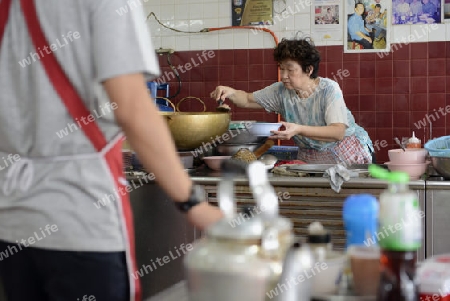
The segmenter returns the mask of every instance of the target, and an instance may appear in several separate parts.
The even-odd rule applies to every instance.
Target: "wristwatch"
[[[186,213],[190,210],[195,206],[205,201],[205,191],[202,186],[197,185],[193,185],[191,191],[191,193],[187,201],[183,202],[175,202],[175,204],[180,211],[184,213]]]

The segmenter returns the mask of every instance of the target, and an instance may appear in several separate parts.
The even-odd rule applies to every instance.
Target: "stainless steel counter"
[[[183,215],[176,211],[169,197],[152,181],[131,192],[131,201],[135,217],[137,258],[139,268],[146,265],[158,258],[168,255],[170,251],[180,247],[182,243],[187,244],[199,237],[200,233],[187,223]],[[425,225],[427,257],[444,252],[450,253],[450,224],[446,222],[450,213],[450,181],[428,181],[420,180],[410,182],[411,189],[420,192],[420,203],[426,211]],[[286,188],[301,195],[304,190],[309,194],[305,197],[309,206],[318,206],[322,203],[329,207],[339,207],[341,203],[336,203],[335,199],[342,198],[351,191],[380,191],[386,188],[388,183],[377,179],[367,178],[353,178],[343,184],[343,192],[336,194],[331,190],[329,180],[322,177],[291,177],[269,174],[272,185],[281,189]],[[145,299],[167,290],[184,279],[181,257],[141,277]],[[221,173],[203,168],[190,172],[191,179],[198,184],[208,186],[212,194],[215,187],[221,179]],[[291,218],[303,229],[310,220],[296,217],[297,211],[297,201],[294,196],[290,200],[283,203],[288,210]],[[235,186],[248,186],[248,180],[244,177],[236,177]],[[329,223],[338,223],[339,211],[335,216],[329,215]],[[330,300],[362,301],[364,299],[351,299],[340,296]],[[319,202],[321,196],[325,196],[326,202]],[[425,190],[427,190],[427,204],[425,204]],[[426,255],[424,250],[421,254],[422,258]],[[172,300],[185,300],[178,297]],[[311,216],[312,219],[317,218],[316,214]],[[158,299],[170,301],[173,299]],[[311,209],[303,212],[312,212]],[[315,210],[320,213],[325,211]]]
[[[188,301],[188,295],[185,281],[182,281],[169,288],[157,295],[144,301]],[[340,296],[336,295],[334,296],[327,296],[315,297],[311,298],[311,301],[375,301],[375,297],[361,297],[349,295],[344,295]]]
[[[272,185],[276,186],[293,187],[316,188],[331,188],[330,183],[328,178],[320,177],[304,177],[282,176],[276,175],[272,173],[269,173],[269,178]],[[352,178],[343,184],[342,188],[353,188],[358,189],[365,188],[382,189],[387,187],[388,182],[382,180],[371,178]],[[191,178],[198,184],[205,185],[215,185],[221,180],[221,173],[204,168],[201,168],[190,174]],[[410,182],[411,189],[425,189],[425,180],[416,180]],[[244,177],[238,177],[234,179],[236,185],[248,185],[248,179]],[[450,190],[450,181],[447,182],[441,182],[435,185],[447,185]]]

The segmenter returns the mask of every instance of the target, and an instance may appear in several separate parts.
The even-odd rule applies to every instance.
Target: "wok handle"
[[[184,101],[187,99],[192,98],[193,98],[199,101],[203,106],[203,112],[206,112],[206,108],[207,110],[205,103],[199,98],[192,96],[189,96],[182,98],[178,103],[176,107],[176,111],[178,112],[182,112],[179,109],[179,105]]]

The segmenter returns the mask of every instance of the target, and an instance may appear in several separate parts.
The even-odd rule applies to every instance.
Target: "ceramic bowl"
[[[392,171],[399,171],[404,172],[408,174],[410,178],[410,180],[418,180],[426,171],[431,161],[427,161],[424,163],[407,163],[403,164],[391,162],[386,162],[385,164],[391,172]]]
[[[423,163],[426,161],[426,157],[428,153],[427,149],[421,148],[408,148],[404,151],[401,149],[394,149],[388,150],[388,154],[390,162],[397,164],[418,163]]]
[[[248,127],[248,131],[253,135],[261,137],[268,137],[272,135],[271,131],[275,131],[279,129],[282,125],[281,123],[269,123],[257,122],[252,124],[252,125]]]
[[[231,158],[231,156],[210,156],[208,157],[204,157],[203,159],[206,165],[211,169],[216,171],[220,171],[221,167],[221,163],[225,160],[227,160]]]

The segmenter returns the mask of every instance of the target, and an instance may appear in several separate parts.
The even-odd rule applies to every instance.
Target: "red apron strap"
[[[2,42],[6,26],[8,19],[10,9],[12,1],[13,0],[1,0],[0,5],[0,48],[2,43]]]
[[[41,57],[40,61],[45,69],[51,83],[70,113],[74,120],[80,120],[89,119],[91,113],[87,108],[80,96],[61,67],[52,51],[51,53]],[[33,43],[36,49],[43,49],[50,46],[43,32],[37,16],[34,0],[21,0],[21,5],[30,35]],[[81,126],[82,130],[94,146],[97,151],[101,151],[106,146],[107,142],[102,132],[96,122],[90,122]]]

